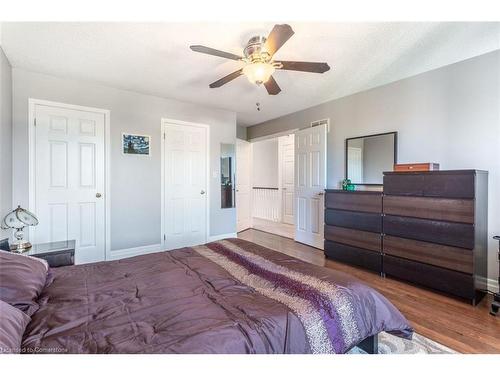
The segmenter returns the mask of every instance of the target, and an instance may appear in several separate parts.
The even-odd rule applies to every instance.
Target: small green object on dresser
[[[342,182],[342,190],[347,191],[354,191],[355,189],[355,185],[352,184],[350,179],[344,179]]]

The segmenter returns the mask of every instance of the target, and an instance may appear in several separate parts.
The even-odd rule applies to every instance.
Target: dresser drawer
[[[380,213],[368,213],[347,211],[330,209],[325,209],[325,224],[330,225],[372,232],[381,233],[382,223],[382,217]]]
[[[326,240],[324,244],[325,253],[326,257],[332,260],[365,268],[377,272],[382,272],[382,255],[373,251],[361,249],[356,247],[346,245],[331,241]]]
[[[475,296],[473,277],[474,276],[449,270],[434,266],[395,257],[386,254],[383,258],[384,270],[385,274],[391,276],[425,286],[464,298],[472,300]]]
[[[363,212],[380,213],[382,210],[382,193],[354,192],[331,192],[327,191],[325,198],[325,208],[355,211]]]
[[[475,175],[473,172],[463,173],[429,172],[423,173],[404,172],[400,173],[384,173],[384,194],[389,195],[417,196],[470,199],[474,198],[474,183]]]
[[[466,249],[407,239],[389,236],[385,236],[383,243],[384,254],[391,255],[424,263],[470,274],[473,274],[473,251]]]
[[[474,200],[466,199],[429,198],[423,197],[387,196],[384,196],[384,213],[386,214],[428,219],[474,224]]]
[[[324,236],[326,240],[335,241],[335,242],[377,252],[381,252],[381,233],[376,233],[345,228],[335,226],[325,225]]]
[[[441,221],[421,219],[397,216],[385,215],[383,220],[384,234],[394,236],[452,246],[470,249],[474,249],[474,225],[469,224],[455,223]]]

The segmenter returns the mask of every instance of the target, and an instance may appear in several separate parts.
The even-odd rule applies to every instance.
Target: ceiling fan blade
[[[241,75],[242,75],[242,69],[239,70],[234,72],[214,82],[209,85],[210,88],[216,88],[220,87],[225,84],[235,79]]]
[[[218,50],[208,47],[200,45],[191,45],[190,49],[196,52],[212,55],[224,58],[235,60],[241,60],[242,58],[243,57],[234,54]]]
[[[291,27],[287,23],[282,25],[275,25],[267,38],[266,45],[266,49],[270,56],[273,56],[285,43],[294,33]]]
[[[271,75],[268,81],[264,83],[264,85],[269,95],[276,95],[280,93],[281,91],[281,89],[274,78],[273,77]]]
[[[283,64],[280,69],[285,70],[290,70],[307,72],[318,73],[323,73],[331,69],[327,63],[313,62],[288,61],[277,61],[275,62]]]

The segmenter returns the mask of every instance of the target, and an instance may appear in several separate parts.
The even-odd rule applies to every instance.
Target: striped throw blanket
[[[219,265],[239,281],[267,297],[283,303],[297,315],[304,327],[312,353],[344,353],[356,343],[362,339],[356,322],[352,297],[347,289],[324,280],[288,269],[243,248],[230,241],[218,241],[201,246],[193,247],[196,252]]]

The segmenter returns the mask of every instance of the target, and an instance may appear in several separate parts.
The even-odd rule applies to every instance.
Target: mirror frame
[[[227,209],[232,209],[236,208],[236,144],[231,143],[227,143],[221,142],[220,145],[221,151],[219,156],[220,178],[219,188],[221,189],[221,193],[223,192],[222,175],[222,161],[227,158],[231,159],[229,167],[230,171],[231,191],[231,200],[232,204],[231,206],[223,207],[222,203],[222,196],[221,199],[220,209],[224,210]],[[232,146],[232,155],[224,157],[222,155],[222,146]]]
[[[348,138],[345,139],[345,149],[344,156],[345,160],[344,165],[345,169],[344,174],[346,180],[348,177],[348,141],[351,140],[380,136],[387,135],[394,135],[394,163],[392,164],[397,164],[398,134],[397,130],[392,132],[388,132],[368,135]],[[374,183],[352,183],[352,185],[363,186],[383,186],[383,183],[378,184]]]

